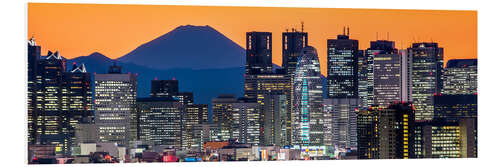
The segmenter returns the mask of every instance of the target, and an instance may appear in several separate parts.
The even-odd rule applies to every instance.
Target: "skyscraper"
[[[433,116],[434,107],[433,100],[433,93],[441,93],[443,85],[442,79],[443,67],[443,48],[438,47],[438,43],[413,43],[411,48],[408,48],[408,53],[412,58],[411,72],[412,86],[412,99],[416,109],[415,114],[415,120],[432,120]]]
[[[358,62],[359,54],[363,54],[358,49],[358,41],[356,40],[349,39],[349,28],[346,35],[344,29],[344,34],[337,36],[337,39],[327,39],[327,69],[328,77],[327,75],[328,97],[331,98],[358,98]]]
[[[420,122],[417,122],[415,126],[415,154],[416,158],[461,158],[461,140],[460,127],[458,122],[452,122],[430,121],[424,121]]]
[[[443,80],[443,94],[473,94],[477,93],[477,84],[478,86],[477,77],[477,59],[452,59],[447,61],[447,65],[444,71]]]
[[[195,133],[195,127],[200,124],[205,124],[209,123],[208,114],[208,105],[206,104],[193,104],[189,105],[184,105],[183,110],[184,108],[182,121],[183,125],[183,139],[182,137],[183,144],[183,148],[195,148],[201,146],[197,142],[196,136]]]
[[[316,49],[310,46],[306,46],[301,52],[294,77],[293,90],[294,88],[292,120],[292,144],[301,145],[323,145],[323,125],[322,94],[322,86],[320,66]]]
[[[215,124],[219,127],[221,135],[221,140],[224,141],[228,141],[232,136],[233,114],[233,104],[237,102],[237,98],[234,95],[230,94],[221,94],[217,97],[212,99],[212,123]]]
[[[35,135],[36,131],[34,129],[36,125],[34,119],[34,115],[37,111],[36,98],[36,93],[37,89],[36,85],[37,67],[38,61],[41,57],[41,47],[37,45],[35,40],[32,36],[28,42],[28,75],[27,79],[28,81],[27,98],[28,106],[27,104],[28,112],[28,142],[31,144],[35,144]]]
[[[182,147],[183,139],[182,137],[184,132],[183,125],[183,116],[184,111],[181,103],[177,101],[170,97],[153,97],[149,98],[137,98],[137,118],[139,119],[138,124],[138,140],[150,141],[154,142],[154,145],[164,145],[180,149]]]
[[[232,114],[233,112],[232,118],[233,122],[232,123],[232,138],[237,139],[239,143],[242,143],[254,145],[259,145],[261,141],[260,140],[261,136],[260,135],[261,123],[260,119],[261,109],[262,109],[258,103],[245,100],[245,98],[239,98],[236,102],[232,104]]]
[[[379,121],[378,127],[379,147],[379,159],[403,159],[414,158],[415,148],[414,150],[415,142],[415,117],[413,105],[410,103],[405,102],[401,103],[400,102],[396,103],[392,103],[386,108],[381,111]]]
[[[135,74],[121,74],[121,67],[115,64],[109,68],[108,74],[95,74],[95,109],[96,117],[95,122],[98,130],[98,141],[103,142],[115,142],[124,146],[128,145],[129,139],[136,139],[135,126],[130,124],[134,117],[137,93],[137,79]]]
[[[358,98],[328,98],[323,101],[325,118],[324,121],[326,126],[325,133],[325,145],[335,147],[340,150],[344,152],[350,149],[357,149],[357,123],[356,112],[358,112],[358,108],[360,103]]]
[[[179,92],[179,84],[178,80],[152,80],[151,83],[151,91],[150,96],[153,97],[172,97],[178,94]]]
[[[180,102],[184,105],[192,105],[194,102],[194,96],[193,92],[178,92],[177,94],[173,96],[175,98],[179,100],[179,102]]]
[[[372,93],[372,104],[382,106],[388,106],[392,102],[401,100],[401,81],[402,83],[401,74],[401,57],[398,52],[394,47],[394,41],[380,41],[372,41],[371,46],[369,50],[367,50],[373,57],[372,74],[373,78]]]
[[[378,135],[378,128],[380,113],[383,108],[381,107],[371,107],[367,109],[361,110],[357,113],[357,147],[358,159],[379,159],[379,154],[378,150],[379,148],[379,141],[380,139]]]
[[[307,32],[303,32],[303,28],[300,32],[295,29],[292,28],[292,31],[290,32],[287,31],[282,33],[282,65],[283,69],[285,69],[286,74],[290,76],[294,73],[296,68],[298,59],[300,52],[304,47],[308,46],[308,34]]]
[[[274,145],[279,146],[290,145],[290,141],[289,137],[290,135],[289,120],[290,106],[289,101],[287,95],[277,93],[275,94],[267,94],[264,96],[263,123],[262,128],[263,126],[263,137],[260,137],[264,140],[261,143],[264,145]]]
[[[272,73],[272,36],[271,32],[252,32],[246,32],[246,67],[245,74],[253,74]]]

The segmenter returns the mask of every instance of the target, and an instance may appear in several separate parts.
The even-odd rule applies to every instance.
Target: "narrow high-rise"
[[[323,145],[324,131],[322,97],[323,90],[322,87],[320,65],[316,49],[310,46],[308,46],[302,49],[298,62],[296,71],[294,77],[293,89],[294,93],[293,99],[292,126],[292,144],[304,146],[315,145]]]
[[[413,103],[416,109],[415,114],[415,120],[432,120],[434,111],[434,107],[433,96],[436,93],[441,93],[443,85],[442,79],[443,69],[443,48],[440,48],[437,43],[413,43],[411,48],[408,48],[408,53],[412,58],[411,72],[412,86],[412,97]]]
[[[371,97],[369,101],[372,105],[387,107],[391,102],[397,101],[401,101],[401,81],[402,83],[401,74],[401,57],[398,52],[394,47],[394,41],[377,40],[379,41],[371,41],[371,47],[367,51],[372,57],[372,70],[371,68],[372,84]]]

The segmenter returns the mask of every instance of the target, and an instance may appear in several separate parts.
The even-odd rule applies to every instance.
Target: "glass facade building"
[[[246,63],[245,74],[253,74],[272,73],[272,32],[246,32]]]
[[[95,111],[96,115],[95,122],[97,127],[98,137],[98,141],[103,142],[115,142],[119,145],[127,146],[129,141],[137,138],[137,132],[136,125],[133,125],[133,121],[136,117],[134,116],[135,112],[137,93],[137,76],[134,74],[121,74],[121,67],[115,65],[111,66],[108,74],[95,74]]]
[[[443,80],[444,81],[443,86],[443,94],[477,94],[477,88],[478,84],[477,79],[477,59],[452,59],[447,61],[447,65],[444,71]]]
[[[413,43],[411,48],[408,48],[408,53],[412,59],[411,71],[412,87],[412,99],[416,109],[415,116],[416,120],[432,120],[433,116],[434,107],[433,100],[433,94],[437,93],[441,93],[443,85],[442,79],[443,69],[443,48],[438,47],[438,43]]]
[[[357,113],[360,102],[360,100],[356,98],[328,98],[323,101],[324,108],[324,112],[325,120],[324,118],[325,128],[325,145],[334,147],[340,151],[345,152],[348,150],[355,150],[357,147]]]
[[[293,89],[293,98],[292,127],[292,144],[297,145],[322,145],[324,136],[323,119],[323,110],[322,103],[323,99],[322,96],[323,92],[320,67],[318,56],[315,48],[309,46],[304,48],[301,52],[294,78]]]

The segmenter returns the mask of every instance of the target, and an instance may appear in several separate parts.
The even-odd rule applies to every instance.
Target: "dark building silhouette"
[[[327,75],[328,98],[358,98],[358,59],[362,52],[358,50],[358,40],[349,39],[349,29],[347,29],[347,35],[344,28],[344,33],[341,35],[337,35],[337,39],[327,39],[327,69],[328,77]]]
[[[151,91],[150,96],[153,97],[171,97],[176,96],[179,92],[179,84],[178,80],[152,80],[151,83]]]
[[[379,141],[380,139],[378,135],[378,126],[380,115],[380,113],[383,108],[381,107],[373,107],[368,109],[359,111],[357,114],[357,147],[358,159],[379,159]]]
[[[172,96],[180,101],[178,102],[180,102],[184,105],[192,105],[194,102],[194,96],[193,92],[179,92],[175,95]]]
[[[34,121],[33,116],[37,111],[36,104],[37,104],[36,97],[36,93],[37,87],[36,87],[37,65],[39,58],[40,60],[41,54],[41,47],[36,44],[35,38],[32,37],[28,42],[28,78],[27,76],[28,83],[27,98],[28,106],[27,104],[28,112],[28,141],[31,145],[35,143],[35,133],[36,133],[33,128],[36,126]]]
[[[438,47],[438,43],[413,43],[411,48],[407,48],[409,56],[412,58],[411,70],[412,96],[413,103],[416,109],[415,116],[416,120],[432,120],[433,116],[434,107],[433,100],[433,93],[442,93],[443,84],[442,80],[443,68],[443,48]]]
[[[272,73],[272,32],[257,32],[246,32],[246,63],[245,74],[253,74]]]
[[[303,32],[303,28],[300,32],[293,28],[291,32],[283,32],[282,35],[282,66],[285,71],[287,75],[292,75],[295,71],[297,64],[298,59],[300,52],[304,47],[308,46],[308,34],[307,32]]]
[[[434,98],[434,120],[438,120],[442,122],[457,122],[463,118],[477,118],[477,95],[472,94],[468,95],[464,94],[465,95],[453,95],[439,94],[435,94],[433,98]]]
[[[378,126],[379,148],[379,159],[406,159],[415,157],[414,152],[415,134],[414,136],[415,128],[415,117],[414,113],[413,104],[404,102],[402,103],[398,102],[390,104],[387,108],[381,110]]]

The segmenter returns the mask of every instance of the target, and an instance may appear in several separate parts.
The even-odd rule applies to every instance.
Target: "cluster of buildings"
[[[121,66],[112,65],[106,74],[88,73],[83,64],[67,69],[65,59],[56,52],[41,56],[40,49],[33,38],[28,41],[28,121],[29,163],[155,162],[197,161],[347,159],[463,158],[477,156],[477,59],[450,59],[445,68],[443,64],[444,51],[435,43],[414,43],[406,49],[395,49],[394,41],[384,40],[371,41],[369,49],[361,50],[357,40],[349,38],[349,28],[335,39],[327,39],[327,76],[321,76],[319,59],[316,49],[308,44],[308,32],[293,29],[282,33],[282,68],[272,68],[272,32],[246,32],[246,62],[244,80],[244,97],[236,97],[231,94],[222,94],[212,99],[212,104],[198,104],[194,102],[194,92],[179,92],[179,80],[152,80],[150,97],[137,98],[137,74],[121,72]]]

